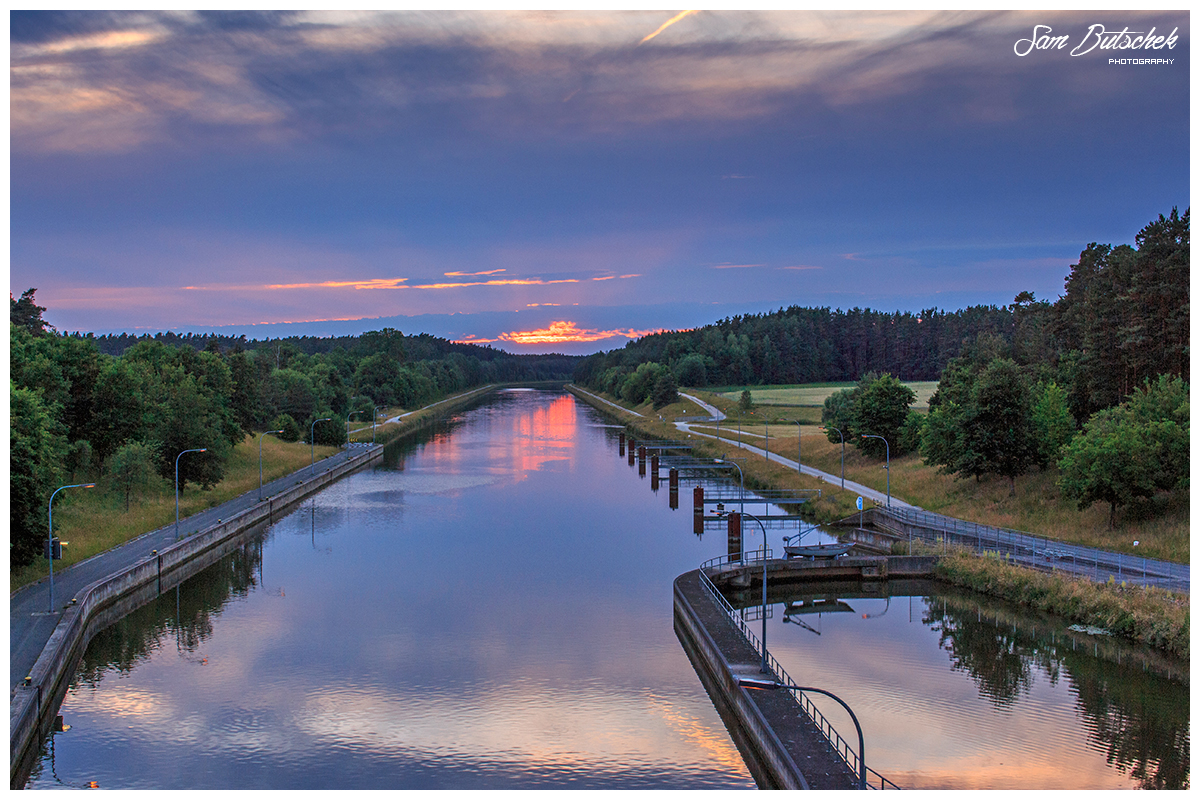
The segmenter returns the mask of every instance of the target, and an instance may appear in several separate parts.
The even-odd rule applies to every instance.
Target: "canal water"
[[[298,507],[227,558],[95,637],[61,707],[68,730],[52,735],[28,784],[32,788],[234,789],[752,788],[754,784],[672,630],[673,578],[726,550],[723,533],[693,534],[689,486],[679,510],[670,510],[665,480],[657,493],[617,452],[617,428],[566,393],[523,390],[496,393],[418,440],[391,446],[381,466],[348,477]],[[866,731],[868,764],[904,788],[1073,788],[1187,785],[1189,744],[1187,672],[1107,643],[1089,655],[1086,635],[1066,636],[1059,625],[929,584],[899,596],[771,597],[768,644],[795,679],[834,691],[852,704]],[[845,737],[853,739],[853,726],[822,706]]]

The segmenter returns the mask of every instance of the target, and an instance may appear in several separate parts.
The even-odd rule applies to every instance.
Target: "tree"
[[[996,359],[980,374],[972,390],[969,413],[964,421],[966,438],[981,456],[980,466],[984,471],[1007,477],[1010,483],[1010,496],[1015,494],[1015,477],[1024,473],[1036,461],[1036,454],[1029,394],[1017,365],[1009,359]]]
[[[651,396],[653,406],[656,410],[679,400],[674,376],[669,369],[661,369],[652,389]]]
[[[882,458],[889,453],[900,454],[900,432],[907,420],[909,408],[915,399],[915,392],[890,374],[880,376],[868,375],[863,377],[854,391],[852,429],[858,434],[854,444],[863,452],[877,458]],[[874,438],[863,438],[863,433],[885,437],[886,443]]]
[[[300,426],[289,414],[283,413],[275,417],[271,424],[271,429],[279,431],[278,438],[285,442],[295,442],[300,438],[301,434]]]
[[[1037,462],[1042,469],[1057,463],[1063,448],[1076,433],[1075,421],[1069,410],[1067,393],[1056,383],[1052,381],[1048,383],[1041,383],[1035,388],[1031,419],[1036,442]]]
[[[1154,458],[1157,450],[1147,428],[1136,424],[1127,409],[1104,409],[1090,417],[1083,433],[1075,438],[1065,449],[1059,464],[1061,473],[1059,485],[1065,496],[1076,501],[1081,511],[1097,501],[1109,502],[1109,529],[1116,528],[1117,507],[1126,505],[1135,499],[1152,497],[1156,490]]]
[[[739,410],[743,412],[747,412],[753,409],[754,406],[751,393],[748,389],[742,391],[739,401]]]
[[[1188,384],[1178,377],[1163,375],[1154,382],[1148,382],[1128,400],[1115,408],[1102,410],[1090,418],[1083,431],[1067,445],[1059,462],[1061,474],[1059,483],[1064,495],[1076,500],[1081,510],[1098,501],[1110,503],[1109,528],[1115,528],[1117,509],[1139,498],[1151,498],[1157,491],[1184,490],[1190,483],[1188,449],[1190,434]]]
[[[9,497],[10,509],[10,561],[12,566],[21,567],[33,562],[47,536],[47,519],[48,503],[53,492],[62,481],[62,469],[67,443],[61,424],[56,421],[57,407],[45,405],[38,392],[15,386],[10,379]]]
[[[857,437],[854,419],[854,389],[842,389],[827,396],[822,410],[821,421],[826,427],[827,437],[832,444],[844,440],[849,441]]]
[[[153,464],[157,460],[156,445],[139,441],[125,443],[117,448],[109,460],[107,473],[112,486],[124,495],[125,510],[129,511],[131,494],[135,489],[148,487],[153,471]]]
[[[10,292],[10,324],[29,331],[35,335],[41,335],[46,333],[47,323],[42,319],[42,315],[47,309],[36,304],[34,298],[36,288],[30,288],[23,293],[19,299],[14,299]]]

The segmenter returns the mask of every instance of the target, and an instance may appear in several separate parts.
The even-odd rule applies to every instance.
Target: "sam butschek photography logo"
[[[1114,53],[1107,61],[1111,64],[1173,64],[1175,59],[1162,57],[1175,48],[1178,41],[1178,26],[1168,34],[1159,34],[1153,26],[1147,31],[1130,30],[1127,26],[1119,30],[1106,28],[1101,22],[1089,26],[1085,33],[1074,39],[1071,34],[1057,33],[1049,25],[1035,25],[1029,38],[1018,39],[1013,46],[1016,56],[1025,57],[1036,51],[1060,51],[1069,49],[1069,56],[1076,57],[1086,55],[1095,51]],[[1157,57],[1143,57],[1153,55]]]

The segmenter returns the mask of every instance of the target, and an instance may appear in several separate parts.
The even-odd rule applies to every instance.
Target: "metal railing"
[[[921,540],[968,547],[980,552],[995,552],[1020,563],[1039,568],[1063,571],[1100,581],[1114,580],[1187,592],[1190,588],[1190,566],[1130,555],[1047,539],[1023,532],[984,525],[918,509],[876,507],[872,512],[911,527],[909,532]]]
[[[742,565],[763,560],[763,548],[745,553],[745,561],[735,561],[726,556],[719,556],[703,563],[699,570],[700,582],[711,594],[753,649],[764,657],[774,678],[781,683],[795,685],[795,681],[769,652],[765,651],[759,639],[750,629],[742,615],[737,612],[707,576],[706,569],[730,565]],[[802,709],[821,732],[833,750],[855,775],[860,774],[860,762],[856,748],[851,746],[836,730],[802,690],[790,690],[797,699]],[[899,789],[899,787],[866,765],[868,789]],[[768,546],[764,556],[769,560],[771,550]]]

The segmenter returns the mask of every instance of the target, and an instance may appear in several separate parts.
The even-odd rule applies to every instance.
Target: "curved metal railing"
[[[763,646],[742,617],[709,579],[705,570],[735,563],[743,565],[763,560],[763,549],[746,553],[743,561],[734,561],[728,556],[720,556],[704,562],[699,569],[700,582],[707,589],[750,645],[764,657],[775,678],[781,683],[795,685],[795,681]],[[804,711],[819,729],[834,751],[856,776],[860,771],[860,763],[857,749],[853,747],[842,737],[802,690],[791,690]],[[897,785],[866,765],[868,789],[900,789]],[[765,552],[765,558],[770,558],[770,547]]]

